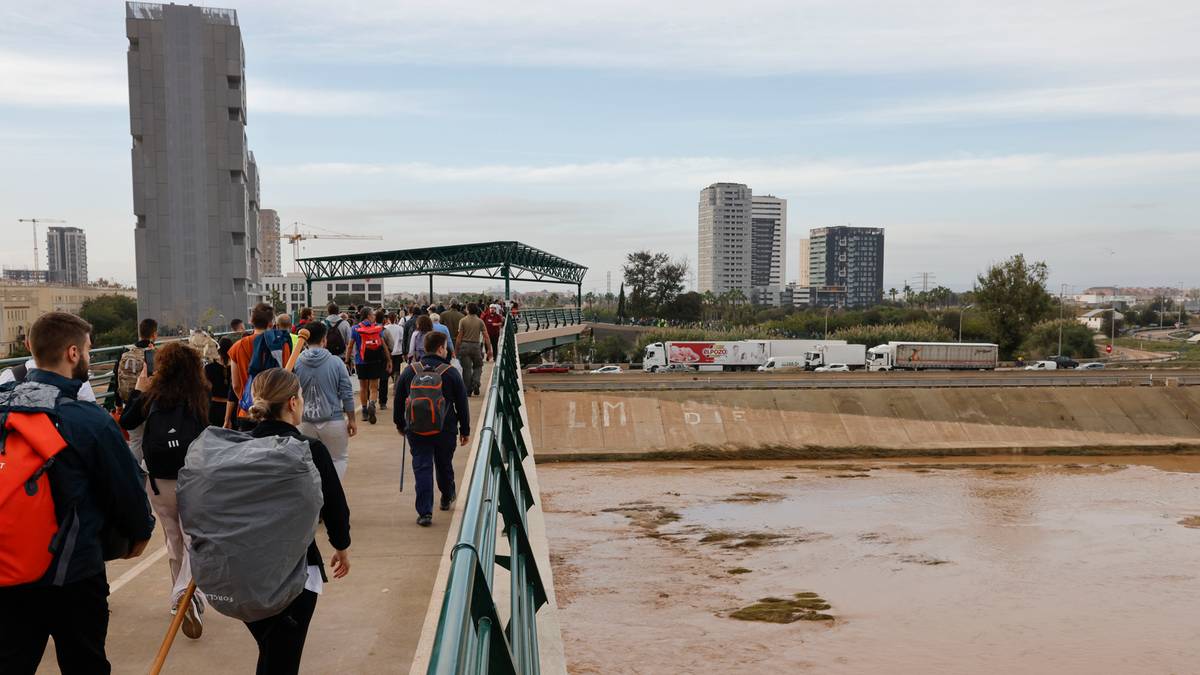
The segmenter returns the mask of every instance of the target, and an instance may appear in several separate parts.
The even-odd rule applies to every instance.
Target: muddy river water
[[[1007,458],[853,462],[651,462],[596,464],[545,464],[538,466],[568,663],[572,673],[1200,673],[1200,457]],[[817,594],[820,612],[789,624],[737,619],[760,600],[789,601],[799,593]]]

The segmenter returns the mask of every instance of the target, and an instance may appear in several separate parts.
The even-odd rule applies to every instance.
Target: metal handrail
[[[113,370],[123,354],[130,349],[132,345],[121,345],[91,349],[89,353],[90,367],[91,373],[88,381],[96,392],[97,403],[111,410],[115,404],[115,391],[108,390],[107,386],[112,382],[114,375]],[[14,358],[0,359],[0,371],[23,364],[28,360],[27,356]],[[157,347],[175,341],[189,341],[190,335],[158,339],[155,343]],[[216,339],[234,334],[230,332],[210,334]]]
[[[578,324],[583,323],[582,312],[579,307],[565,307],[563,308],[549,308],[521,309],[517,317],[517,328],[519,332],[525,332]]]
[[[506,321],[482,419],[477,455],[463,508],[463,517],[457,541],[452,550],[450,571],[443,599],[428,673],[441,675],[462,674],[536,675],[540,669],[537,635],[537,611],[546,603],[547,597],[529,539],[527,512],[535,503],[522,463],[528,452],[521,431],[519,365],[515,343],[517,320]],[[510,621],[502,630],[495,599],[494,572],[497,565],[510,570]],[[509,555],[496,555],[498,533],[508,539]]]

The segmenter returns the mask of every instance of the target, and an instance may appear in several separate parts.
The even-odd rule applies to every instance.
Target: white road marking
[[[167,548],[163,546],[143,559],[125,573],[110,585],[110,595],[115,593],[161,559],[167,554]]]

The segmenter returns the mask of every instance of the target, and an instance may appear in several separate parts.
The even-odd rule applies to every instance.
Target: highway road
[[[743,389],[883,388],[962,387],[1100,386],[1200,385],[1200,369],[1113,370],[1031,372],[1018,370],[985,372],[945,372],[765,373],[647,373],[628,371],[618,375],[594,375],[586,373],[556,374],[526,374],[523,379],[526,389],[536,391],[587,391]]]

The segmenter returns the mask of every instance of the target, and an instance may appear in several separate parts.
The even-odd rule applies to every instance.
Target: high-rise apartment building
[[[810,239],[804,238],[799,240],[799,265],[798,286],[806,287],[811,285]]]
[[[253,156],[247,149],[244,51],[235,10],[130,2],[126,6],[132,171],[139,315],[170,325],[191,326],[246,316],[249,306],[261,297],[258,285],[258,218],[259,178]]]
[[[810,230],[809,243],[809,279],[807,304],[823,306],[829,305],[853,308],[869,307],[883,300],[884,232],[883,228],[869,228],[840,226]]]
[[[47,278],[49,282],[71,286],[82,286],[88,284],[87,250],[86,236],[83,230],[77,227],[64,227],[50,226],[47,231]]]
[[[783,290],[786,279],[786,250],[787,200],[769,195],[752,195],[751,257],[751,296],[755,304],[774,306],[779,305],[779,293]]]
[[[261,209],[258,216],[259,265],[260,277],[276,277],[282,274],[282,265],[280,239],[280,220],[276,211],[272,209]]]
[[[751,292],[752,216],[752,191],[747,185],[734,183],[714,183],[701,191],[699,204],[698,292],[710,292],[719,295],[732,290],[741,290],[748,300]]]

